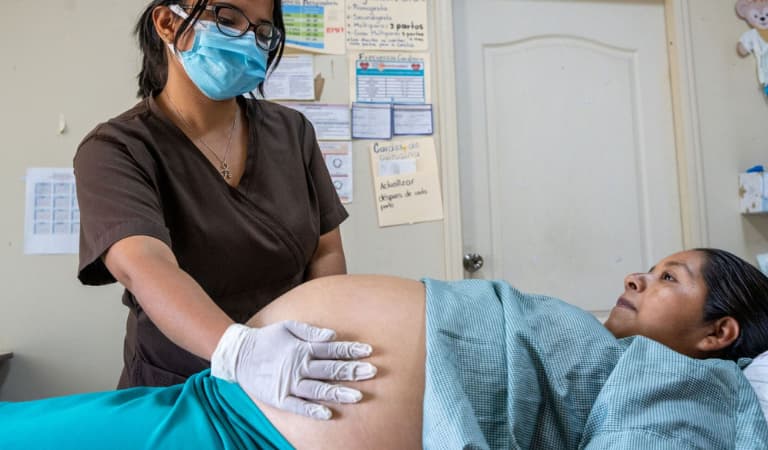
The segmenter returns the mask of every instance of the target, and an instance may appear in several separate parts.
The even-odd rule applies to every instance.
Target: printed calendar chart
[[[73,171],[71,168],[64,169],[31,168],[27,170],[26,183],[26,199],[25,240],[24,244],[25,254],[53,254],[78,253],[80,213],[77,201]]]

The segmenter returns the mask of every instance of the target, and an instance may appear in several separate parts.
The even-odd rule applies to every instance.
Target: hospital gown
[[[617,339],[592,315],[557,299],[523,293],[503,282],[468,280],[450,283],[424,279],[427,289],[427,355],[423,439],[424,449],[677,449],[768,449],[768,429],[755,394],[737,363],[717,359],[697,360],[684,356],[644,337]]]

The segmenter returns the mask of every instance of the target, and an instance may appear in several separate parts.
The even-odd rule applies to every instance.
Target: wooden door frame
[[[690,0],[664,0],[673,115],[683,242],[685,248],[708,246],[708,234],[704,193],[700,127],[697,98],[695,94],[696,81],[693,60],[691,26],[689,11]],[[462,225],[460,201],[461,196],[460,183],[455,67],[453,7],[453,0],[431,0],[430,5],[434,28],[433,73],[440,75],[434,79],[437,98],[436,119],[438,132],[436,136],[441,164],[442,190],[444,205],[444,262],[446,279],[460,279],[465,276],[462,265],[463,249]]]

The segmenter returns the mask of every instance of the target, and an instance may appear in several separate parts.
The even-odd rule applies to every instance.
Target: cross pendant
[[[232,178],[231,172],[228,167],[228,165],[226,162],[222,162],[220,169],[220,172],[223,177],[228,180]]]

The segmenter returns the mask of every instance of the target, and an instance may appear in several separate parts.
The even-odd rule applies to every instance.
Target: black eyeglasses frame
[[[211,5],[205,5],[202,10],[211,12],[215,18],[214,22],[221,33],[227,36],[235,38],[243,36],[249,31],[253,30],[257,46],[270,53],[279,47],[283,33],[271,21],[260,21],[256,23],[251,22],[247,15],[240,9],[233,5],[225,3],[219,3]],[[219,23],[219,12],[223,9],[228,9],[239,13],[249,25],[243,30],[238,30]],[[271,45],[265,46],[258,38],[260,34],[257,29],[264,26],[268,26],[270,31],[269,35],[274,36],[270,41]],[[182,9],[189,10],[195,10],[194,6],[178,4]],[[240,34],[232,34],[232,30]]]

